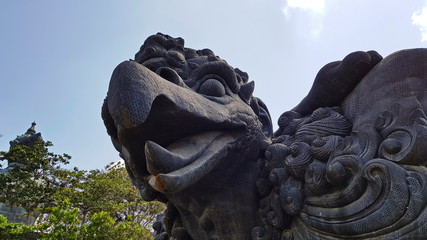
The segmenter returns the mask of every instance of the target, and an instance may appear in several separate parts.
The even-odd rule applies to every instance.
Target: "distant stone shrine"
[[[253,95],[254,85],[246,73],[229,65],[208,49],[198,50],[184,47],[184,40],[158,33],[146,40],[133,60],[120,63],[113,72],[108,92],[102,108],[102,117],[114,146],[124,160],[131,179],[146,201],[157,200],[167,204],[167,209],[156,239],[185,239],[200,240],[227,239],[231,240],[264,239],[427,239],[427,49],[414,49],[399,51],[383,59],[376,51],[350,53],[343,60],[327,64],[320,70],[308,95],[293,109],[282,114],[278,120],[279,129],[273,132],[269,113],[265,104]],[[286,101],[286,92],[293,89],[284,89],[283,96],[277,96],[277,101]]]
[[[24,223],[28,225],[33,225],[36,219],[37,213],[32,216],[28,217],[25,215],[26,211],[23,207],[9,207],[7,203],[0,203],[0,214],[1,214],[8,218],[8,222],[15,223]],[[24,134],[17,136],[14,140],[9,142],[10,144],[10,148],[20,145],[33,146],[35,142],[39,141],[43,141],[41,133],[37,133],[35,129],[36,124],[34,121],[31,126]],[[0,174],[4,174],[11,170],[14,166],[24,164],[17,159],[13,161],[8,160],[8,165],[5,169],[0,169]]]

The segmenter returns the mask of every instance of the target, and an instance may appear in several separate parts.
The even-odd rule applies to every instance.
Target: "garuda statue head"
[[[237,224],[244,228],[250,229],[256,223],[249,209],[256,209],[255,192],[253,186],[260,170],[258,160],[267,146],[272,135],[272,127],[269,113],[263,102],[253,96],[254,82],[248,82],[248,74],[232,67],[208,49],[200,50],[185,48],[183,39],[158,34],[149,37],[144,43],[133,61],[126,61],[118,65],[113,72],[107,96],[102,109],[102,116],[108,132],[115,147],[125,161],[129,175],[145,200],[155,199],[166,202],[178,212],[184,225],[201,224],[217,228],[218,220],[211,216],[223,212],[225,217],[237,214],[231,209],[238,210],[241,219]],[[187,217],[182,211],[199,212],[199,217]],[[234,198],[236,206],[222,206],[219,201],[228,202]],[[196,197],[198,202],[192,203],[188,196]],[[176,215],[171,224],[179,224]],[[202,235],[207,233],[192,233]]]

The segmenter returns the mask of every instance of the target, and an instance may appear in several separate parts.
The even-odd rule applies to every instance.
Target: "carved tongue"
[[[145,148],[147,168],[150,173],[153,174],[150,178],[149,183],[153,188],[161,192],[177,192],[189,186],[203,177],[215,167],[219,164],[220,158],[215,154],[222,154],[227,144],[235,141],[235,139],[231,134],[215,131],[217,132],[207,132],[182,139],[169,145],[166,149],[155,143],[150,141],[146,143]]]
[[[145,146],[145,150],[147,169],[151,174],[156,175],[160,173],[168,173],[174,171],[183,167],[194,161],[199,155],[203,153],[206,148],[214,141],[216,137],[220,136],[223,132],[213,131],[190,136],[176,141],[164,148],[156,143],[148,140]]]
[[[185,158],[193,157],[195,154],[201,154],[202,151],[218,137],[225,133],[220,131],[210,131],[184,138],[178,141],[176,141],[166,147],[168,150]]]

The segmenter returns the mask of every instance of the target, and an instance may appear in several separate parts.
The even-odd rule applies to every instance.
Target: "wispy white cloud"
[[[317,11],[322,11],[325,7],[325,0],[287,0],[287,6],[293,8],[299,8],[304,10]]]
[[[318,37],[321,33],[323,30],[323,24],[321,24],[311,30],[311,35],[314,37]]]
[[[412,24],[418,26],[421,32],[422,36],[421,40],[422,42],[427,41],[427,0],[424,7],[417,11],[412,14]]]
[[[282,9],[283,13],[288,20],[291,19],[294,14],[300,14],[302,10],[305,13],[307,24],[309,24],[309,31],[312,37],[318,37],[321,33],[323,29],[323,20],[325,12],[325,0],[284,0],[285,4]]]

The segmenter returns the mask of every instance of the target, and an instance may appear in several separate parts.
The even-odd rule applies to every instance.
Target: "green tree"
[[[81,214],[81,224],[87,224],[91,222],[90,218],[95,214],[101,212],[107,212],[116,223],[125,221],[137,224],[149,229],[156,218],[156,216],[164,210],[164,204],[157,202],[147,202],[143,201],[134,185],[132,184],[124,167],[111,163],[102,170],[83,171],[76,169],[72,171],[64,171],[62,176],[64,187],[57,194],[56,199],[69,199],[74,207],[78,208]]]
[[[37,142],[32,146],[20,145],[13,147],[7,152],[3,151],[0,152],[0,160],[8,160],[8,171],[0,175],[0,202],[7,203],[10,207],[20,206],[25,208],[27,212],[28,220],[31,215],[34,214],[36,209],[43,209],[47,207],[54,201],[53,197],[60,188],[56,174],[61,164],[68,164],[71,157],[66,154],[61,155],[55,154],[49,151],[49,147],[53,146],[51,142]]]
[[[5,152],[0,152],[0,160],[7,160],[9,164],[6,173],[0,175],[0,202],[6,202],[11,206],[22,206],[28,211],[28,218],[35,213],[39,213],[39,217],[34,226],[6,222],[6,217],[0,216],[0,239],[40,239],[47,240],[56,239],[71,240],[110,239],[114,240],[143,239],[152,239],[151,228],[158,214],[164,210],[164,204],[156,202],[146,202],[142,200],[137,189],[132,184],[124,167],[116,164],[109,164],[102,170],[81,171],[76,168],[72,170],[60,168],[68,163],[71,157],[66,154],[60,155],[49,152],[50,142],[38,142],[32,146],[16,146]]]
[[[125,239],[130,240],[138,240],[136,239],[147,240],[152,239],[152,236],[149,230],[145,227],[133,222],[129,221],[122,221],[117,223],[110,215],[108,212],[103,211],[95,213],[91,218],[90,224],[86,225],[85,230],[86,234],[85,239],[90,240],[121,240]]]
[[[69,200],[67,198],[66,200],[57,202],[57,206],[53,207],[49,207],[45,209],[46,221],[42,224],[36,226],[36,228],[40,233],[39,240],[77,240],[81,239],[82,232],[82,228],[79,224],[79,210],[76,208],[72,208]]]
[[[36,239],[37,235],[32,227],[26,225],[21,223],[8,223],[8,222],[7,218],[0,214],[0,239],[11,240],[32,239]]]
[[[79,222],[79,209],[73,207],[68,199],[59,202],[58,206],[48,208],[48,221],[37,226],[33,230],[39,231],[38,238],[40,240],[138,240],[145,240],[152,239],[152,235],[148,229],[138,224],[127,221],[117,222],[111,217],[109,212],[101,211],[93,214],[87,224],[81,225]]]

